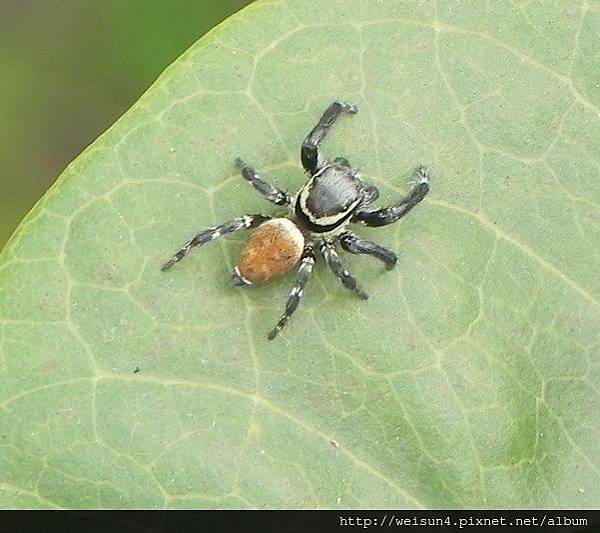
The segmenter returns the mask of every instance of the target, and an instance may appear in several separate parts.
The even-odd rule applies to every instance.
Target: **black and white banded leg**
[[[303,142],[301,150],[301,158],[304,169],[310,174],[313,175],[323,166],[324,162],[319,152],[319,146],[330,129],[337,119],[344,114],[356,114],[358,110],[354,105],[342,102],[333,102],[325,111],[316,125]]]
[[[259,192],[268,200],[278,205],[288,205],[292,202],[290,196],[284,191],[268,183],[262,179],[256,171],[240,158],[235,159],[236,166],[240,169],[243,177]]]
[[[268,339],[273,340],[276,336],[287,323],[297,308],[303,294],[304,288],[310,277],[315,263],[315,256],[313,248],[307,245],[303,252],[297,274],[296,281],[289,295],[284,313],[273,330],[268,334]]]
[[[250,214],[238,217],[231,220],[220,225],[214,226],[198,234],[184,245],[173,257],[162,266],[161,270],[166,271],[188,254],[194,247],[201,246],[223,235],[235,232],[239,230],[257,227],[265,221],[270,219],[270,216],[259,214]]]
[[[328,266],[338,278],[345,287],[354,292],[361,298],[365,300],[369,298],[368,294],[361,288],[357,280],[352,276],[348,272],[344,267],[338,254],[333,244],[325,242],[321,246],[321,251]]]
[[[366,254],[371,255],[382,261],[384,263],[387,270],[391,270],[395,265],[397,261],[397,257],[394,252],[382,246],[370,241],[364,240],[348,230],[340,235],[340,241],[343,248],[347,251],[354,254]]]
[[[374,211],[358,211],[352,219],[352,222],[360,223],[368,226],[377,227],[394,223],[404,216],[415,206],[422,201],[429,191],[430,176],[431,172],[429,168],[421,165],[416,170],[417,179],[416,183],[408,196],[397,203],[389,207]]]

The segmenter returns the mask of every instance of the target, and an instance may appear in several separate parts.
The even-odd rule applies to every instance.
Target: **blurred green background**
[[[195,41],[219,22],[248,4],[251,0],[0,0],[0,249],[29,210],[55,180],[67,164],[129,108],[167,66]]]

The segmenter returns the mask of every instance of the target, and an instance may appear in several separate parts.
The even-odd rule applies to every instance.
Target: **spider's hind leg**
[[[312,272],[315,262],[315,255],[312,247],[308,246],[304,249],[297,274],[296,281],[289,295],[284,313],[272,331],[268,335],[268,340],[273,340],[282,328],[286,325],[290,318],[297,308],[300,302],[303,292]]]
[[[233,219],[220,225],[215,226],[203,231],[190,240],[170,259],[161,267],[161,271],[167,271],[187,255],[194,247],[201,246],[221,236],[243,229],[254,228],[272,217],[260,214],[253,214],[251,215],[244,215]]]

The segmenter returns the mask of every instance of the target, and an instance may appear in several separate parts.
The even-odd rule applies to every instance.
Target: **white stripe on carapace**
[[[310,187],[315,178],[319,176],[327,167],[326,167],[313,176],[300,193],[299,201],[301,210],[311,223],[320,226],[327,226],[334,225],[348,215],[348,213],[354,209],[358,205],[362,199],[361,195],[343,211],[334,215],[315,217],[314,215],[307,206],[306,202],[310,193]]]

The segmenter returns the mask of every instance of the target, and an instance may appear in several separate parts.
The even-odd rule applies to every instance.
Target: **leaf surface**
[[[0,257],[0,493],[1,507],[340,507],[596,507],[600,494],[600,257],[600,119],[598,2],[379,2],[348,0],[255,2],[206,36],[171,66],[129,112],[68,167],[55,186],[26,218]],[[388,273],[373,258],[344,255],[345,262],[372,295],[367,303],[354,297],[320,263],[296,317],[273,343],[264,338],[283,309],[293,277],[250,289],[231,288],[228,280],[245,237],[239,234],[204,247],[167,273],[160,272],[160,264],[197,231],[244,213],[278,213],[242,181],[232,162],[240,155],[278,186],[295,192],[305,179],[299,163],[299,145],[326,106],[337,98],[358,104],[360,113],[339,122],[325,144],[326,155],[348,157],[381,191],[380,204],[393,202],[409,190],[412,170],[421,161],[436,169],[431,195],[399,224],[381,229],[358,228],[357,232],[399,252],[398,268]]]

